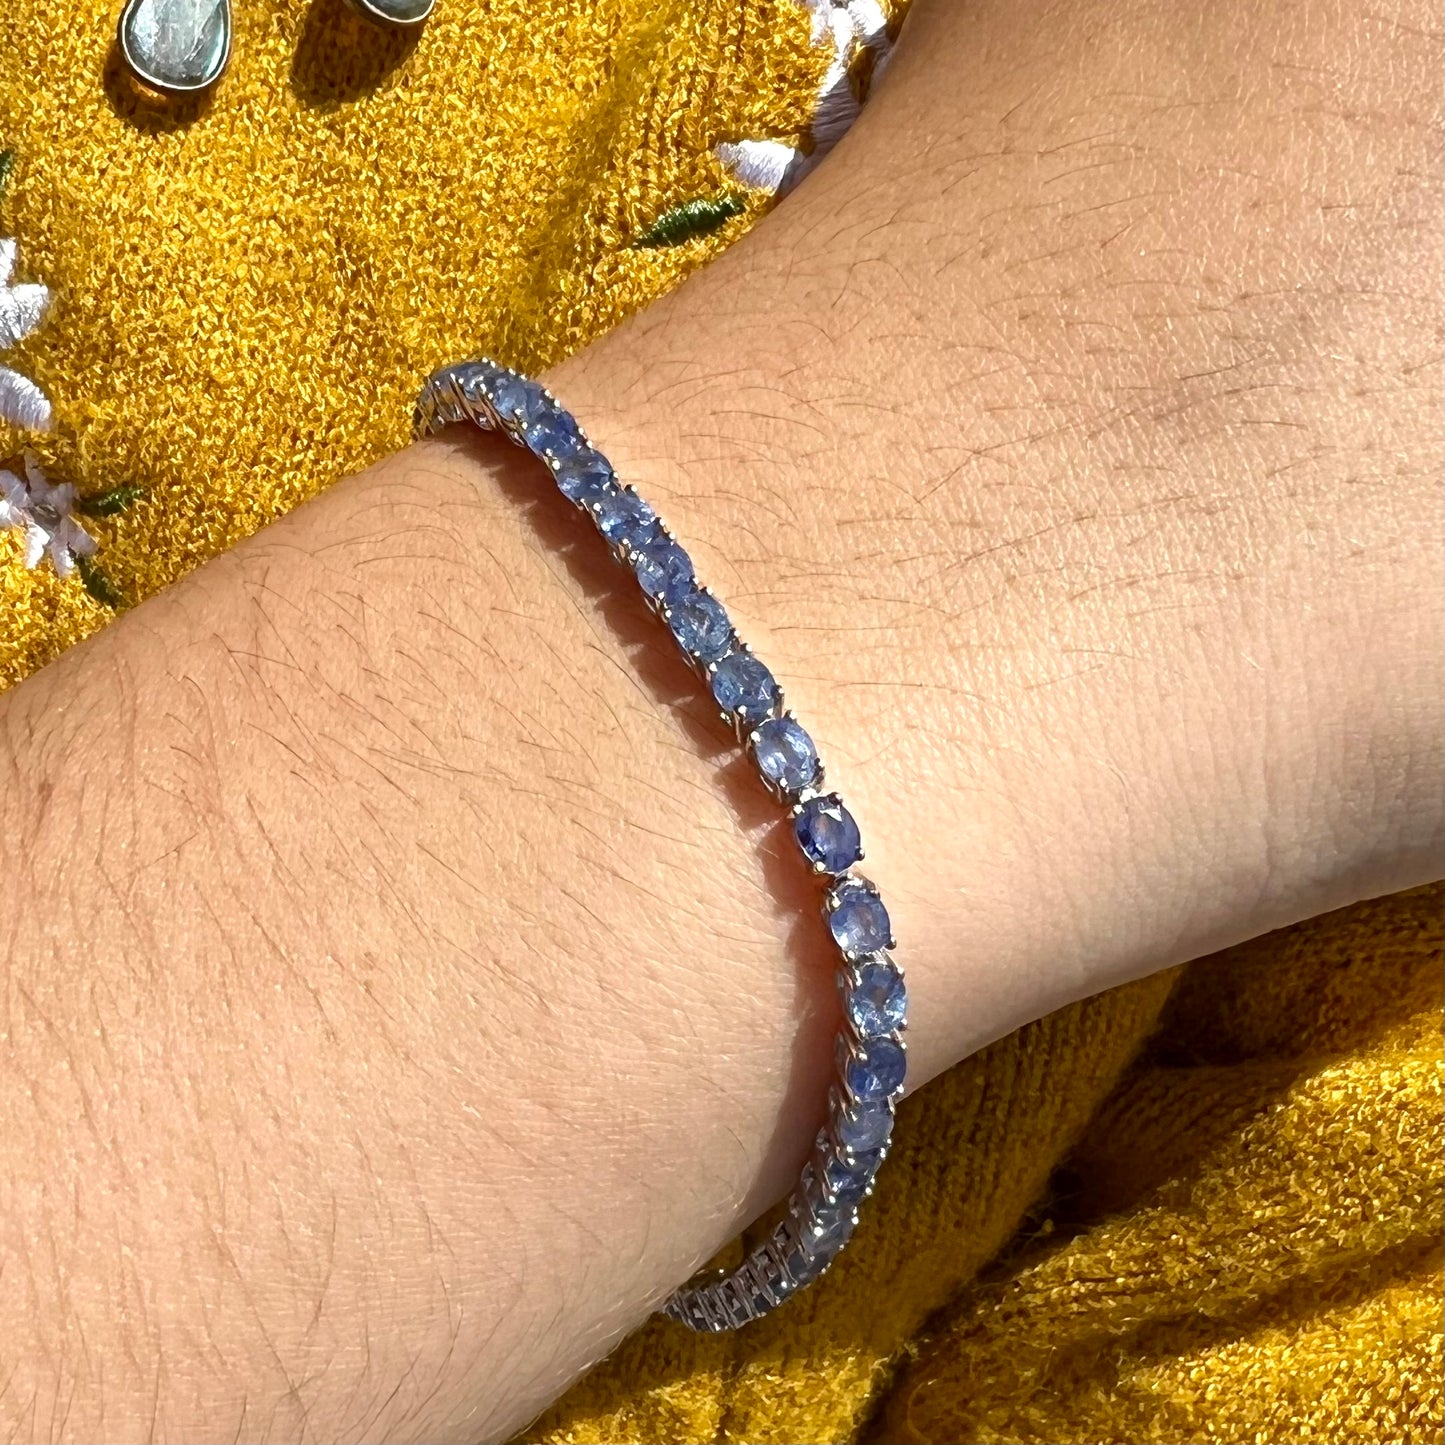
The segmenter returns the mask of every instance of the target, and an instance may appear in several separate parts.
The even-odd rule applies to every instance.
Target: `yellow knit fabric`
[[[1168,1004],[1163,1028],[1093,1119],[1061,1172],[1060,1191],[1043,1216],[1046,1236],[1026,1239],[958,1302],[887,1402],[874,1439],[998,1442],[1426,1442],[1442,1437],[1441,1214],[1445,1144],[1442,1114],[1441,890],[1434,887],[1333,915],[1191,966]]]
[[[210,101],[167,112],[134,103],[111,52],[118,0],[7,0],[0,8],[0,144],[17,158],[0,210],[0,236],[19,239],[18,279],[44,281],[56,295],[46,322],[0,361],[40,383],[55,405],[54,433],[41,441],[0,426],[0,458],[34,442],[49,473],[89,491],[129,482],[148,491],[123,517],[93,523],[106,572],[128,600],[140,599],[306,496],[404,442],[415,384],[438,361],[483,348],[534,369],[602,332],[736,238],[768,203],[758,194],[714,235],[652,250],[631,244],[677,204],[736,192],[712,148],[741,138],[804,140],[827,61],[794,0],[445,0],[414,48],[358,24],[337,0],[240,0],[233,66]],[[658,1322],[642,1330],[526,1434],[533,1441],[1427,1441],[1441,1439],[1441,893],[1430,889],[1340,915],[1070,1008],[990,1048],[911,1100],[880,1191],[840,1269],[773,1319],[737,1337],[699,1340]],[[0,686],[16,680],[110,618],[79,584],[23,568],[20,535],[0,531]]]
[[[1442,1439],[1441,1230],[1445,1151],[1440,952],[1442,891],[1437,886],[1342,912],[1064,1010],[990,1047],[908,1101],[878,1193],[840,1266],[783,1313],[739,1336],[691,1340],[658,1321],[645,1328],[526,1434],[535,1442],[716,1441],[1027,1442],[1032,1445],[1246,1442],[1421,1445]],[[975,1280],[1009,1233],[1011,1245]]]
[[[802,140],[828,55],[810,44],[807,14],[791,0],[443,0],[414,49],[352,16],[341,0],[235,0],[235,58],[210,100],[172,110],[136,105],[112,50],[119,0],[5,0],[0,6],[0,149],[15,152],[0,231],[19,240],[18,279],[44,281],[56,294],[47,322],[0,361],[38,382],[56,406],[55,434],[36,446],[48,468],[88,491],[131,482],[150,491],[125,517],[99,528],[107,571],[128,599],[150,593],[321,488],[404,444],[420,379],[439,363],[483,349],[530,370],[557,359],[667,289],[745,228],[766,197],[709,239],[649,250],[629,244],[675,204],[739,190],[712,155],[716,143],[763,136]],[[0,530],[0,684],[18,679],[109,617],[78,585],[18,566],[20,535]],[[30,439],[0,424],[0,459]]]

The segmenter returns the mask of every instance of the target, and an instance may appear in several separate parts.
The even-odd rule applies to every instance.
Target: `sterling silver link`
[[[896,1101],[903,1091],[906,996],[901,971],[891,962],[892,936],[886,934],[887,915],[872,884],[849,864],[835,872],[815,857],[809,861],[825,887],[824,912],[841,955],[837,978],[844,1017],[835,1048],[836,1075],[827,1092],[827,1118],[782,1219],[733,1269],[696,1276],[665,1301],[665,1314],[696,1331],[717,1332],[738,1328],[766,1314],[825,1272],[853,1234],[859,1202],[871,1193],[876,1172],[888,1150]],[[574,418],[539,384],[484,358],[444,367],[426,380],[416,405],[414,420],[419,437],[460,421],[498,432],[535,453],[561,485],[568,467],[590,466],[607,478],[574,503],[602,530],[604,508],[640,503],[590,444]],[[840,798],[823,790],[823,766],[812,748],[807,781],[796,788],[762,773],[760,725],[790,720],[780,686],[774,684],[766,711],[721,711],[770,793],[798,819],[811,802],[843,811]],[[618,561],[632,570],[641,549],[674,539],[646,508],[633,536],[607,541]],[[729,621],[725,655],[704,661],[678,639],[684,656],[711,689],[719,664],[747,652]],[[687,593],[673,600],[647,597],[655,612],[677,634],[675,610],[681,601],[712,597],[692,576],[689,562]],[[839,909],[848,909],[854,933],[833,926]],[[868,948],[850,948],[843,941],[861,934]],[[862,858],[861,846],[852,848],[853,861]]]

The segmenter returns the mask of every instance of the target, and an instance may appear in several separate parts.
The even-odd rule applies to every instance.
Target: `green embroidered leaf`
[[[648,249],[679,245],[698,237],[712,233],[745,209],[745,201],[740,193],[730,192],[711,198],[700,198],[680,204],[659,216],[646,231],[632,243],[635,248]]]
[[[122,485],[103,491],[78,498],[75,508],[84,515],[95,517],[109,517],[117,515],[128,509],[146,491],[143,487]]]
[[[0,150],[0,199],[3,196],[8,179],[14,163],[14,153],[11,149]]]
[[[90,596],[99,602],[114,609],[121,609],[124,605],[124,599],[103,571],[89,557],[75,556],[76,567],[82,582]]]

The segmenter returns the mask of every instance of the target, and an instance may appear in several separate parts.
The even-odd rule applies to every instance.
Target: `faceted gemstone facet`
[[[633,556],[632,562],[638,582],[647,596],[671,605],[686,593],[693,581],[693,569],[691,561],[684,549],[670,538],[660,537],[641,546]]]
[[[493,407],[500,417],[525,424],[536,407],[544,401],[541,389],[534,383],[512,372],[500,370],[491,382],[490,390]]]
[[[872,1151],[884,1144],[890,1136],[893,1121],[892,1114],[885,1101],[879,1100],[861,1104],[850,1114],[843,1114],[838,1117],[837,1130],[839,1140],[848,1148],[856,1152]]]
[[[859,984],[848,993],[846,1004],[848,1015],[857,1033],[863,1038],[891,1033],[903,1024],[906,1013],[906,992],[902,975],[892,963],[872,961],[862,965],[858,972]]]
[[[859,1057],[850,1059],[847,1066],[848,1083],[854,1094],[861,1100],[877,1100],[887,1098],[902,1088],[906,1075],[906,1056],[900,1045],[887,1037],[868,1040],[862,1045]]]
[[[481,362],[468,362],[452,368],[451,375],[458,385],[463,395],[470,402],[479,403],[486,399],[490,394],[497,375],[495,369]]]
[[[806,730],[790,716],[768,719],[759,725],[754,738],[754,753],[758,768],[765,778],[788,792],[796,792],[809,785],[817,776],[820,764],[815,745]]]
[[[203,88],[218,79],[229,55],[231,20],[229,0],[129,0],[121,19],[121,47],[126,59],[141,79],[164,90],[188,91]]]
[[[825,1262],[832,1259],[845,1244],[856,1226],[856,1212],[852,1204],[840,1200],[835,1204],[820,1202],[814,1206],[814,1221],[818,1232],[804,1231],[801,1247],[812,1260]]]
[[[615,475],[609,463],[597,452],[587,449],[557,464],[554,480],[562,494],[572,501],[587,504],[601,497],[614,483]]]
[[[849,1162],[835,1156],[826,1161],[825,1176],[828,1186],[838,1200],[844,1203],[855,1203],[862,1197],[879,1166],[880,1157],[875,1151],[858,1156]]]
[[[619,490],[603,495],[594,507],[594,517],[599,530],[610,543],[637,546],[651,539],[657,529],[657,518],[652,506],[631,490]]]
[[[718,660],[727,652],[732,640],[731,624],[721,604],[707,592],[694,588],[668,607],[667,619],[674,636],[686,652],[704,663]]]
[[[877,893],[861,883],[848,881],[835,888],[831,896],[836,905],[828,912],[828,922],[835,941],[846,956],[855,958],[887,948],[891,941],[891,924],[886,908]]]
[[[795,817],[795,833],[800,848],[809,861],[828,872],[841,873],[861,858],[861,840],[857,824],[836,794],[809,799]]]
[[[536,452],[548,454],[555,458],[568,458],[579,452],[585,444],[575,419],[548,399],[542,398],[530,410],[530,415],[524,422],[524,435],[528,446]]]
[[[785,1261],[789,1275],[799,1288],[813,1282],[824,1272],[825,1262],[808,1248],[801,1245],[788,1255]]]
[[[739,714],[748,719],[762,718],[770,712],[777,698],[777,684],[769,669],[750,652],[740,650],[722,658],[711,677],[711,688],[715,699],[724,711]]]

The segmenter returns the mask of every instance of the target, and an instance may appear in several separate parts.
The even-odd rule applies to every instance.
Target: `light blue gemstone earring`
[[[435,0],[349,0],[352,9],[367,19],[389,27],[408,29],[421,25],[429,16],[434,8]]]
[[[136,78],[151,88],[172,95],[186,95],[207,89],[220,77],[230,58],[232,34],[231,0],[126,0],[117,29],[120,54]]]

